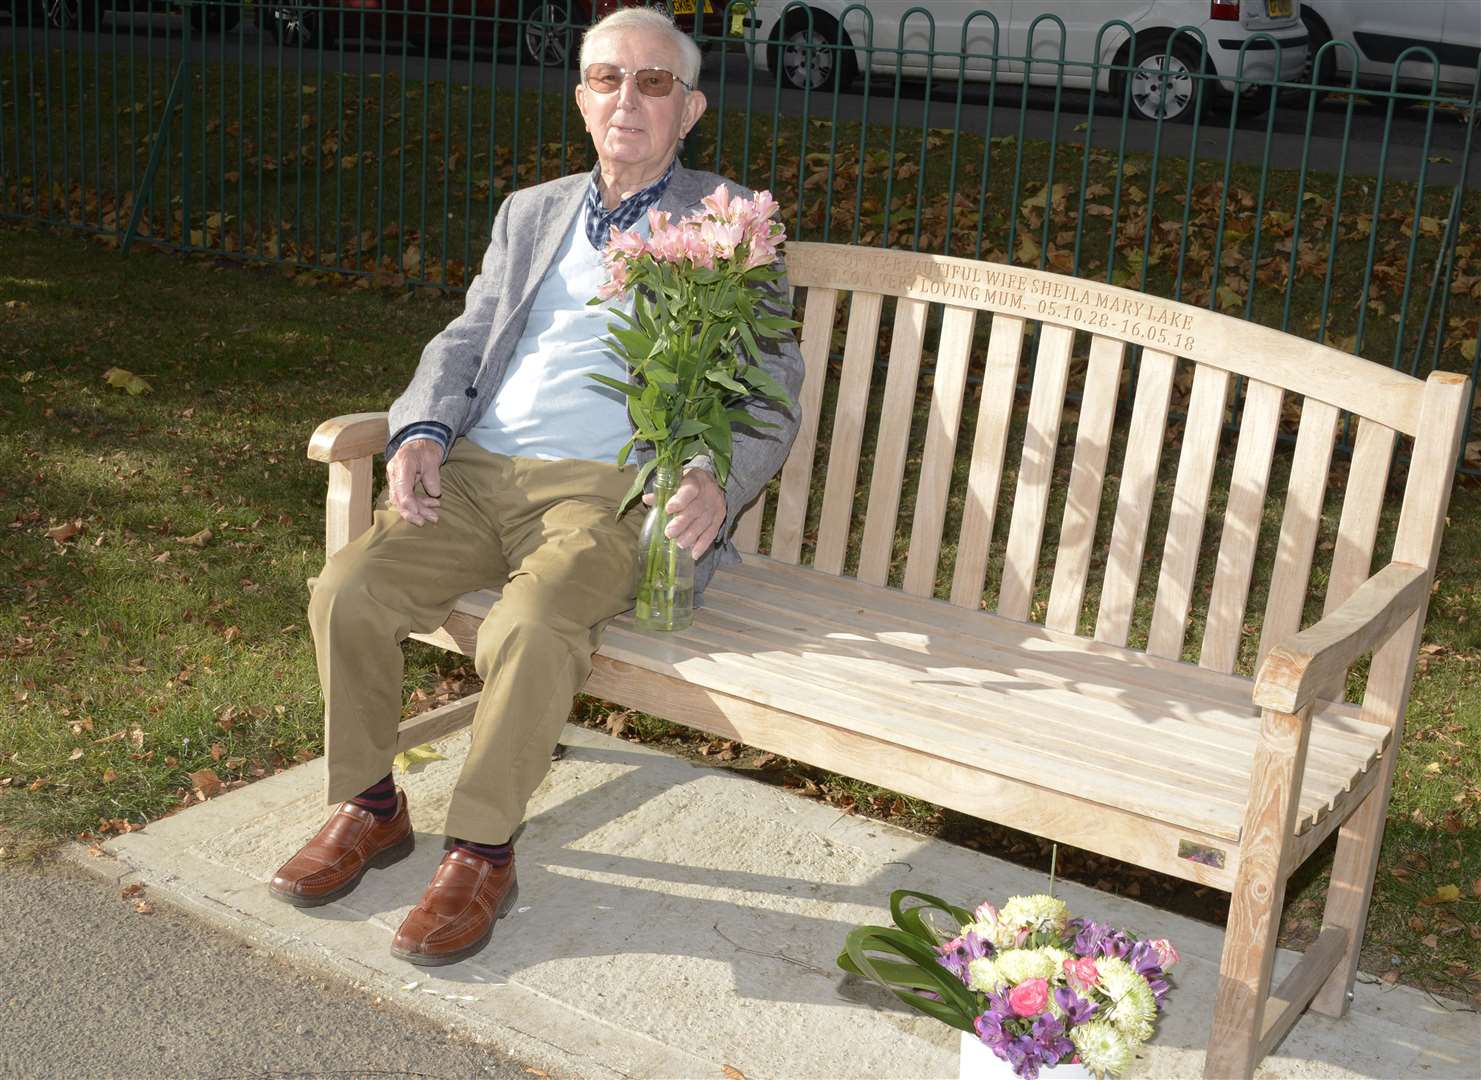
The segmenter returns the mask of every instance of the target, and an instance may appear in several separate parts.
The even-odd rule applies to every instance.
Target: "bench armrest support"
[[[389,440],[387,412],[367,412],[340,416],[326,421],[319,426],[312,437],[306,455],[312,460],[328,463],[372,456],[383,452]]]
[[[1425,601],[1431,573],[1424,567],[1394,561],[1368,579],[1348,599],[1314,625],[1270,650],[1257,676],[1253,700],[1260,707],[1292,715],[1315,700],[1319,687],[1327,686],[1358,659],[1373,650],[1398,629]]]
[[[310,459],[327,463],[329,470],[325,524],[326,559],[369,527],[371,523],[374,456],[384,451],[388,438],[388,419],[385,411],[341,416],[322,423],[312,437],[306,454]]]

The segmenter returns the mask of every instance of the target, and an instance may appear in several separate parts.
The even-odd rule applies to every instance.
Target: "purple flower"
[[[1079,918],[1070,921],[1070,928],[1075,931],[1074,952],[1083,957],[1112,956],[1119,958],[1126,958],[1136,943],[1133,938],[1121,931],[1107,925]]]
[[[1094,1002],[1083,998],[1073,990],[1067,987],[1059,987],[1054,992],[1055,1001],[1064,1012],[1066,1020],[1071,1027],[1087,1022],[1098,1010],[1099,1006]]]
[[[965,985],[969,984],[967,967],[971,961],[985,956],[990,957],[996,952],[991,943],[980,937],[973,930],[968,930],[958,937],[936,946],[936,950],[941,959],[941,965],[959,978]]]
[[[1038,1058],[1044,1066],[1052,1067],[1073,1054],[1074,1050],[1073,1043],[1066,1037],[1064,1024],[1060,1019],[1044,1013],[1034,1021],[1032,1035]]]

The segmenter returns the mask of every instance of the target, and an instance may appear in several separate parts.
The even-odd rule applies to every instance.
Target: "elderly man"
[[[394,936],[392,954],[422,966],[453,963],[480,951],[517,894],[511,837],[550,757],[608,620],[631,606],[640,508],[618,517],[615,510],[650,447],[621,469],[615,455],[633,432],[622,396],[587,376],[597,371],[623,377],[623,364],[603,345],[614,304],[587,306],[605,279],[600,255],[613,226],[646,232],[648,208],[668,211],[676,220],[694,211],[723,178],[679,167],[675,151],[707,106],[696,87],[700,51],[665,15],[650,9],[622,9],[590,28],[583,42],[576,100],[600,160],[595,170],[514,193],[500,207],[480,272],[468,289],[465,311],[427,345],[410,385],[392,406],[385,503],[368,531],[328,560],[309,609],[326,709],[327,804],[340,803],[322,829],[274,875],[269,889],[286,903],[314,907],[349,893],[369,867],[388,866],[413,850],[406,796],[391,780],[402,692],[402,639],[440,627],[463,592],[497,584],[503,594],[479,631],[474,662],[485,684],[473,723],[472,740],[446,815],[448,848],[430,884]],[[697,593],[721,563],[738,559],[726,536],[731,521],[782,465],[798,423],[791,410],[755,402],[750,413],[773,426],[736,429],[728,480],[723,492],[705,458],[690,462],[668,507],[675,516],[668,532],[697,557]],[[797,401],[803,363],[793,340],[776,345],[765,366]]]

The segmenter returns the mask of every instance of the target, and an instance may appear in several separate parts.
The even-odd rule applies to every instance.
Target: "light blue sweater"
[[[576,218],[554,264],[541,283],[533,301],[526,327],[493,402],[466,436],[493,453],[544,459],[576,458],[612,462],[630,434],[624,395],[587,377],[597,371],[621,380],[627,378],[623,362],[605,342],[616,306],[631,311],[631,297],[620,297],[597,306],[586,306],[607,278],[601,256],[586,239],[585,210]],[[649,227],[645,216],[634,228],[646,237]]]

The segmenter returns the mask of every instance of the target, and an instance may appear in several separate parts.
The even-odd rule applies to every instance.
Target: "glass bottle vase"
[[[676,465],[662,464],[655,469],[654,491],[655,499],[642,526],[639,540],[636,570],[636,599],[634,621],[639,628],[650,631],[672,631],[686,629],[692,622],[695,567],[691,551],[680,547],[675,540],[664,534],[672,515],[664,507],[679,485],[680,470]]]

